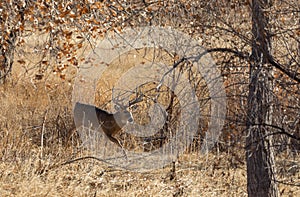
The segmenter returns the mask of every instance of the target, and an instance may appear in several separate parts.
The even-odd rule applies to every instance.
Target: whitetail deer
[[[74,108],[74,120],[77,127],[83,126],[98,131],[102,130],[109,140],[119,146],[123,151],[125,157],[127,158],[126,152],[123,147],[120,143],[118,139],[116,139],[113,135],[119,133],[124,126],[128,123],[133,123],[133,118],[131,113],[125,107],[120,105],[115,105],[119,107],[116,113],[110,113],[94,106],[77,102]]]

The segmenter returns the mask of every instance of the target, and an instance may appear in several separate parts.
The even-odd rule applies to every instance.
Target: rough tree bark
[[[270,37],[267,29],[268,19],[267,15],[263,10],[270,7],[270,0],[252,0],[252,28],[253,38],[251,59],[250,68],[250,79],[248,101],[248,113],[247,126],[248,134],[246,140],[247,179],[247,188],[249,197],[255,197],[278,196],[278,189],[275,180],[275,165],[272,142],[272,129],[267,125],[271,125],[273,109],[272,104],[273,100],[273,96],[272,92],[273,88],[272,73],[272,66],[268,65],[267,56],[271,49]]]
[[[20,26],[24,26],[25,20],[25,10],[27,9],[27,5],[30,1],[16,1],[8,2],[10,1],[5,1],[0,3],[0,7],[3,8],[1,13],[0,20],[0,25],[1,23],[0,30],[0,84],[3,84],[11,73],[14,60],[15,49],[18,37],[21,30]]]
[[[6,80],[6,79],[11,72],[13,63],[14,57],[15,44],[17,36],[16,37],[16,32],[12,31],[9,35],[8,39],[7,37],[6,45],[0,45],[0,84],[3,84]]]

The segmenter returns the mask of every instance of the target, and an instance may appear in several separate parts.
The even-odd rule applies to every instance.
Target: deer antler
[[[144,94],[140,93],[137,93],[136,91],[136,98],[134,100],[130,101],[129,102],[129,107],[135,104],[143,101]]]
[[[127,109],[125,108],[129,107],[123,104],[124,98],[122,99],[118,99],[122,97],[120,97],[120,92],[117,97],[118,98],[114,98],[114,92],[113,94],[114,90],[114,87],[112,90],[112,99],[113,103],[114,103],[119,107],[123,109]]]
[[[113,96],[112,100],[115,104],[124,109],[131,106],[135,104],[143,101],[143,97],[146,96],[140,92],[136,91],[136,94],[135,99],[129,101],[127,105],[124,105],[124,102],[125,98],[121,99],[119,98],[121,98],[120,93],[118,94],[117,98],[114,98]],[[111,90],[114,91],[114,90],[115,89]],[[113,93],[112,95],[114,95]]]

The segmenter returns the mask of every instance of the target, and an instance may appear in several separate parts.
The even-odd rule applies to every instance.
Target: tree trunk
[[[1,6],[5,5],[3,9],[4,11],[5,9],[5,14],[2,14],[8,16],[3,18],[2,21],[4,25],[0,27],[0,80],[0,84],[3,84],[6,80],[6,79],[11,73],[14,60],[14,55],[17,39],[19,35],[21,30],[20,25],[24,26],[25,20],[25,11],[27,8],[27,4],[31,2],[28,2],[24,3],[20,1],[13,1],[10,3],[6,3]]]
[[[14,54],[16,38],[17,38],[16,34],[13,30],[9,35],[7,42],[5,42],[5,45],[0,45],[0,84],[1,84],[5,83],[6,79],[11,72],[14,58]]]
[[[272,125],[272,117],[273,109],[272,105],[273,99],[273,94],[272,67],[268,65],[266,56],[270,51],[271,47],[269,35],[267,30],[268,18],[262,9],[268,8],[271,3],[267,0],[252,0],[252,30],[253,36],[252,51],[250,67],[250,80],[248,100],[248,113],[247,126],[248,134],[246,138],[246,149],[247,171],[247,188],[249,197],[255,197],[278,196],[278,189],[275,180],[275,164],[273,152],[271,129],[268,125]]]

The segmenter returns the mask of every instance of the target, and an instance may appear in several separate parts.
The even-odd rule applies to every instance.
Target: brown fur
[[[75,105],[74,110],[74,120],[76,124],[77,127],[83,126],[86,127],[99,131],[101,129],[105,134],[108,138],[111,141],[123,149],[124,154],[125,152],[122,146],[119,141],[119,140],[112,136],[114,135],[121,131],[121,129],[125,126],[127,122],[133,122],[133,120],[132,116],[130,112],[123,108],[119,109],[120,110],[115,113],[110,113],[95,106],[81,103],[77,102]]]

